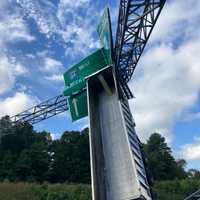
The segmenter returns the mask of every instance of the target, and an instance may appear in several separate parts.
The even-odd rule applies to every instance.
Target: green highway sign
[[[64,74],[65,85],[64,96],[70,96],[75,93],[79,92],[84,88],[86,87],[86,83],[85,78],[86,77],[107,66],[108,65],[106,57],[107,54],[103,48],[98,50],[89,56],[84,59],[79,63],[75,65],[71,68],[65,73]]]
[[[64,73],[65,88],[64,92],[64,96],[67,96],[69,106],[71,115],[73,121],[77,120],[88,115],[87,106],[87,95],[86,90],[80,94],[78,94],[86,88],[86,82],[85,78],[109,65],[113,64],[112,56],[113,48],[112,38],[111,23],[110,16],[108,7],[106,8],[102,16],[99,24],[97,28],[97,31],[99,35],[100,41],[103,47],[81,61],[77,64],[71,67],[68,71]]]
[[[111,21],[110,19],[109,8],[105,8],[99,24],[97,28],[97,31],[99,35],[100,41],[106,52],[107,57],[107,61],[110,65],[111,64],[113,63],[112,58],[113,45],[112,38]]]
[[[87,94],[86,89],[85,91],[78,95],[73,96],[69,97],[68,98],[69,109],[71,114],[72,120],[73,121],[75,121],[87,116],[88,115],[87,102]]]

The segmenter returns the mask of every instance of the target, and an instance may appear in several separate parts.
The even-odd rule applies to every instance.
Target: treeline
[[[41,182],[47,181],[51,183],[73,182],[74,183],[90,183],[90,173],[89,152],[88,129],[86,129],[81,132],[77,132],[73,131],[69,132],[64,132],[60,139],[56,140],[52,140],[50,133],[44,131],[42,132],[36,132],[30,124],[20,124],[16,126],[12,126],[9,117],[5,117],[0,120],[0,132],[1,136],[0,153],[0,181],[16,181]]]
[[[50,133],[44,131],[42,132],[36,132],[30,124],[20,124],[14,127],[8,117],[3,117],[0,121],[0,136],[1,140],[0,149],[0,181],[19,182],[35,182],[42,183],[46,182],[51,183],[83,183],[90,184],[90,174],[88,128],[80,132],[76,131],[69,131],[64,132],[60,139],[52,140]],[[157,133],[153,133],[150,137],[146,144],[143,145],[143,150],[146,156],[146,165],[147,165],[150,183],[156,199],[169,200],[173,199],[176,200],[182,199],[193,192],[200,188],[200,171],[192,169],[188,171],[184,170],[187,164],[185,160],[175,160],[170,149],[167,144],[164,137]]]
[[[185,160],[181,159],[177,160],[174,159],[171,149],[168,147],[164,137],[157,133],[153,133],[150,137],[146,144],[142,145],[147,159],[147,167],[151,178],[150,181],[154,197],[155,200],[159,199],[160,200],[182,200],[189,195],[196,191],[200,189],[200,171],[195,169],[191,169],[187,171],[185,169],[187,164]]]

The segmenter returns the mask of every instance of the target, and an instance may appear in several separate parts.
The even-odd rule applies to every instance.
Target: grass
[[[5,183],[0,183],[0,200],[90,200],[91,198],[91,190],[89,185],[79,184],[41,184],[43,185],[32,183],[34,184],[28,183],[11,183],[3,182]]]

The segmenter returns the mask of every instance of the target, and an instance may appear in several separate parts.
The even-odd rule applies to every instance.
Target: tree
[[[12,124],[12,134],[9,134],[3,137],[2,136],[1,150],[4,151],[11,151],[11,153],[17,156],[19,156],[22,150],[27,149],[35,142],[36,142],[36,133],[33,129],[33,128],[29,123],[21,124],[20,123],[14,126]],[[2,127],[3,130],[7,128],[6,127]]]
[[[2,181],[7,180],[14,181],[15,179],[15,175],[13,166],[14,166],[16,158],[15,160],[15,158],[10,151],[7,151],[3,153],[5,154],[1,156],[0,161],[0,180]]]
[[[41,182],[47,180],[47,173],[49,169],[50,160],[49,147],[52,141],[50,134],[44,131],[38,134],[29,123],[18,123],[17,125],[13,125],[9,117],[5,115],[0,121],[1,144],[0,147],[0,180],[9,179],[7,180],[13,181],[17,180],[22,181],[37,181]]]
[[[32,173],[31,174],[33,178],[34,176],[35,181],[42,182],[46,180],[47,180],[48,171],[49,169],[50,159],[50,155],[48,151],[48,147],[43,143],[42,142],[38,143],[34,143],[31,147],[29,151],[30,162],[31,164],[31,169]]]
[[[50,178],[52,182],[66,182],[64,181],[72,182],[76,182],[89,183],[90,179],[90,175],[89,154],[89,147],[88,130],[84,130],[82,133],[73,131],[71,132],[65,132],[62,136],[60,140],[58,140],[54,141],[51,147],[52,157],[52,161],[50,171]]]
[[[18,159],[15,164],[15,168],[16,178],[17,181],[31,181],[35,180],[32,175],[32,171],[31,160],[29,155],[29,151],[27,150],[23,150],[20,154],[19,158]]]
[[[200,171],[199,171],[195,169],[190,169],[188,172],[188,176],[191,180],[192,179],[200,180]]]
[[[147,144],[144,144],[144,149],[148,162],[148,166],[155,180],[171,180],[179,178],[184,178],[186,175],[183,167],[181,164],[177,164],[175,160],[172,155],[171,149],[170,149],[165,141],[165,138],[160,135],[161,134],[155,133],[153,134],[152,134],[147,142]]]

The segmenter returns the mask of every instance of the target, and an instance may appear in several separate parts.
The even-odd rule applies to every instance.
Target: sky
[[[14,115],[42,101],[61,94],[64,88],[63,73],[73,65],[100,47],[96,28],[104,7],[110,5],[112,25],[114,39],[117,23],[119,0],[78,0],[74,1],[68,0],[0,0],[0,7],[0,117],[7,115]],[[168,143],[172,149],[174,155],[177,159],[182,158],[186,159],[188,163],[187,168],[195,168],[200,169],[200,76],[200,63],[199,59],[200,51],[200,1],[192,0],[168,0],[158,21],[129,85],[136,98],[130,100],[130,105],[136,124],[136,132],[144,143],[153,132],[158,132],[165,136]],[[46,130],[52,133],[53,138],[58,138],[66,130],[80,130],[88,126],[88,119],[84,118],[78,122],[72,123],[69,113],[65,113],[42,122],[33,127],[37,130]]]

